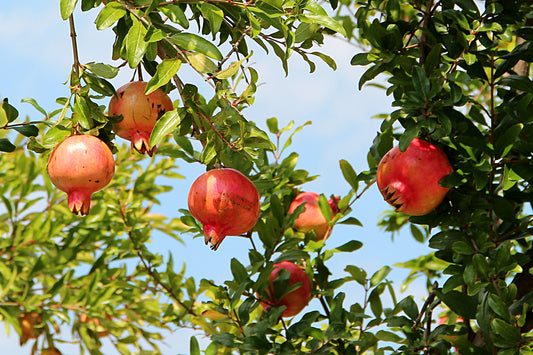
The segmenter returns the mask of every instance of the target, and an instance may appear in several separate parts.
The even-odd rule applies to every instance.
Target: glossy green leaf
[[[364,286],[366,285],[366,280],[367,274],[365,270],[359,267],[351,265],[349,265],[343,270],[349,273],[355,281]]]
[[[181,33],[173,35],[173,36],[169,39],[179,47],[185,50],[191,51],[195,51],[206,55],[216,60],[222,60],[223,56],[217,47],[213,44],[204,38],[192,33]]]
[[[165,6],[161,6],[160,8],[161,12],[167,16],[171,21],[181,26],[186,29],[189,27],[189,23],[185,14],[179,5],[175,4],[166,4]]]
[[[119,69],[108,64],[91,62],[84,65],[85,68],[94,74],[100,77],[108,79],[112,79],[115,78],[119,71]]]
[[[201,53],[197,52],[187,52],[186,55],[188,60],[192,67],[201,73],[206,74],[210,74],[215,73],[218,69],[217,65],[210,60],[207,56]]]
[[[145,91],[145,95],[148,95],[153,92],[160,87],[167,84],[178,71],[182,63],[179,59],[175,58],[166,59],[159,63],[155,74],[148,82]]]
[[[62,19],[65,20],[69,18],[72,14],[74,10],[77,3],[77,0],[60,0],[60,10]]]
[[[298,17],[301,22],[310,23],[317,23],[325,27],[337,32],[343,36],[346,36],[346,32],[344,27],[340,23],[336,21],[332,18],[326,15],[314,13],[307,13]]]
[[[7,138],[0,138],[0,151],[9,152],[13,152],[16,148],[16,146],[11,143]]]
[[[107,28],[111,26],[121,18],[126,15],[127,12],[122,4],[112,1],[114,2],[108,2],[98,15],[95,21],[96,27],[99,31]]]
[[[388,266],[384,266],[373,274],[370,280],[370,284],[371,286],[375,286],[385,279],[388,274],[392,271],[392,268]]]
[[[214,5],[210,3],[206,2],[202,2],[199,7],[201,12],[205,19],[209,21],[212,33],[215,34],[219,32],[222,23],[224,18],[224,13],[221,9]]]
[[[125,39],[126,43],[126,48],[127,60],[130,67],[134,68],[138,66],[144,55],[148,46],[148,44],[144,39],[147,30],[141,22],[134,18],[133,24],[129,30],[127,34]]]
[[[151,134],[150,139],[150,145],[154,146],[160,143],[163,138],[167,135],[172,133],[179,124],[183,118],[185,114],[185,108],[179,108],[171,111],[166,112],[156,123]]]
[[[349,162],[345,160],[340,160],[339,163],[341,170],[345,180],[348,182],[354,191],[357,191],[358,187],[358,182],[357,175],[355,171]]]
[[[30,104],[47,118],[48,115],[44,109],[39,105],[35,99],[31,98],[25,98],[21,100],[21,102],[28,103]]]

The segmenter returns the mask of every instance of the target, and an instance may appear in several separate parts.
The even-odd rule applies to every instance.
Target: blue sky
[[[289,74],[286,78],[279,60],[271,52],[268,57],[261,48],[254,49],[252,60],[263,84],[259,87],[253,107],[244,111],[247,118],[254,121],[266,130],[266,119],[277,116],[281,127],[294,119],[296,127],[308,121],[314,122],[296,135],[290,150],[300,153],[298,167],[321,177],[303,186],[305,190],[327,194],[345,195],[349,190],[340,170],[338,161],[345,158],[359,172],[366,169],[366,155],[381,121],[370,117],[391,111],[390,100],[382,90],[367,86],[360,92],[356,86],[364,68],[350,66],[349,61],[358,49],[339,39],[329,39],[321,50],[336,59],[338,67],[336,72],[317,60],[317,71],[310,75],[308,66],[295,55],[290,61]],[[0,47],[2,51],[0,62],[0,97],[7,97],[23,116],[29,115],[31,120],[39,120],[41,115],[29,105],[21,103],[21,99],[28,97],[35,98],[48,112],[57,108],[56,97],[68,96],[70,90],[63,84],[67,79],[72,63],[68,21],[62,21],[59,14],[59,0],[32,2],[7,2],[0,13]],[[328,265],[335,276],[343,277],[346,265],[356,265],[365,268],[370,275],[383,266],[405,261],[429,252],[428,247],[414,241],[410,234],[401,234],[392,241],[389,234],[383,232],[376,226],[381,213],[389,208],[374,185],[353,207],[352,215],[364,223],[364,228],[337,225],[327,244],[334,247],[353,239],[364,242],[363,248],[353,253],[335,256]],[[243,239],[227,237],[216,253],[205,246],[202,239],[194,239],[189,235],[182,235],[185,245],[158,234],[150,247],[166,256],[170,248],[178,267],[184,261],[187,265],[187,275],[194,276],[198,282],[202,277],[221,283],[231,277],[229,262],[233,256],[247,263],[248,242]],[[96,31],[93,22],[98,12],[94,10],[87,13],[76,13],[75,18],[81,62],[104,62],[117,65],[111,61],[112,31]],[[189,185],[206,169],[199,164],[191,165],[181,161],[179,172],[187,178],[174,182],[174,190],[163,197],[157,210],[172,217],[177,216],[179,208],[185,208]],[[166,337],[167,346],[162,346],[163,354],[188,353],[190,331],[177,329]],[[22,352],[18,346],[18,337],[12,334],[9,338],[1,329],[0,343],[7,353],[30,353],[29,346]],[[347,294],[347,304],[362,300],[363,288],[349,286],[344,290]],[[400,283],[407,275],[407,270],[394,270],[389,277],[395,281],[398,296],[403,299],[407,294],[400,295]],[[419,303],[426,293],[423,282],[415,282],[409,290]],[[129,81],[133,72],[126,67],[113,82],[116,88]],[[77,347],[65,347],[62,354],[75,354]],[[209,87],[197,80],[195,84],[208,93]],[[106,344],[105,354],[113,354],[113,348]],[[310,308],[317,306],[312,302]]]

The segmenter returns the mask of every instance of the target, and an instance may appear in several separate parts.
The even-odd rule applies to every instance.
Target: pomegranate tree
[[[266,308],[274,306],[276,307],[283,306],[287,308],[282,312],[282,317],[289,317],[294,316],[301,312],[311,300],[311,282],[308,276],[303,269],[294,263],[289,261],[283,261],[276,264],[275,263],[269,279],[269,285],[267,292],[269,296],[268,300],[262,302],[262,306]],[[278,276],[281,269],[287,270],[290,274],[288,287],[301,283],[299,287],[287,293],[280,298],[276,297],[276,291],[274,288],[274,281]]]
[[[148,95],[144,94],[147,84],[145,81],[128,82],[117,90],[117,95],[112,97],[109,104],[108,115],[122,115],[123,119],[112,126],[117,135],[131,142],[131,147],[142,154],[147,154],[151,157],[155,148],[151,147],[149,143],[151,133],[157,121],[165,112],[173,110],[173,104],[169,97],[159,88]]]
[[[442,178],[452,172],[453,170],[444,152],[429,142],[420,139],[414,138],[406,150],[401,153],[399,147],[395,147],[385,154],[379,164],[377,172],[377,185],[383,196],[388,203],[395,207],[396,211],[402,212],[409,215],[424,215],[428,213],[441,203],[449,189],[438,185]]]
[[[227,235],[239,235],[245,233],[255,226],[259,215],[259,194],[254,184],[243,174],[235,169],[227,168],[220,168],[211,170],[203,174],[195,180],[190,189],[188,197],[188,206],[192,216],[203,224],[206,244],[211,243],[211,249],[216,250]]]
[[[305,203],[305,210],[299,214],[295,222],[294,227],[298,232],[306,233],[313,230],[316,236],[316,240],[324,240],[328,238],[332,229],[328,222],[329,222],[323,214],[319,205],[319,194],[314,192],[302,192],[298,194],[289,207],[288,213],[290,214],[294,212],[298,206]],[[331,210],[332,218],[338,211],[337,203],[340,198],[336,197],[334,202],[333,198],[328,200]]]
[[[53,184],[59,189],[68,194],[68,204],[70,209],[74,214],[81,215],[87,215],[90,210],[91,195],[105,187],[111,180],[114,174],[114,159],[111,151],[107,145],[97,137],[90,135],[74,135],[67,138],[53,149],[50,155],[48,163],[48,173]]]

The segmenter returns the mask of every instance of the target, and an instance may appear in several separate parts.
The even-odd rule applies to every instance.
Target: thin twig
[[[80,65],[78,53],[75,28],[73,14],[69,15],[70,33],[72,44],[73,54],[74,60],[73,65],[76,75],[76,81],[78,81],[80,77]]]
[[[413,325],[411,329],[414,331],[420,324],[424,315],[425,314],[428,307],[434,301],[436,294],[435,296],[435,291],[438,287],[438,283],[434,282],[432,290],[428,296],[422,308],[419,313],[419,314]]]

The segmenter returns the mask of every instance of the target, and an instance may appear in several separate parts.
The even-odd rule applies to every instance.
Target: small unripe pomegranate
[[[144,94],[147,84],[146,82],[137,81],[128,83],[117,89],[117,95],[112,97],[109,103],[108,115],[122,115],[123,119],[120,122],[113,124],[113,129],[117,135],[131,142],[131,148],[136,150],[142,154],[146,153],[151,157],[155,148],[150,146],[149,142],[152,131],[157,121],[165,112],[173,110],[173,104],[170,98],[159,88],[148,95]]]
[[[51,348],[43,349],[41,353],[41,355],[62,355],[62,354],[57,348],[53,347]]]
[[[37,331],[34,327],[42,321],[41,314],[34,312],[22,312],[18,319],[21,330],[20,341],[21,346],[25,344],[29,339],[35,339],[39,335],[39,331]]]
[[[306,233],[313,230],[316,236],[316,240],[324,240],[328,238],[331,233],[332,228],[324,216],[319,205],[319,194],[314,192],[302,192],[298,194],[289,207],[288,214],[293,213],[296,208],[303,203],[305,203],[305,210],[301,213],[300,213],[295,222],[294,227],[298,232]],[[336,202],[332,198],[328,200],[333,218],[338,211],[337,202],[339,201],[340,197],[335,197]]]
[[[53,184],[59,189],[68,194],[68,204],[70,209],[74,214],[81,215],[87,215],[90,210],[91,195],[105,187],[111,181],[115,170],[113,154],[107,145],[97,137],[90,135],[75,135],[67,138],[53,149],[49,158],[48,165],[48,173]]]
[[[282,306],[286,306],[286,309],[282,312],[282,317],[288,317],[295,316],[303,310],[311,300],[311,282],[308,276],[303,269],[294,263],[287,261],[283,261],[274,265],[269,280],[269,287],[267,291],[270,299],[262,302],[262,307],[267,308],[273,306],[277,307]],[[300,287],[286,294],[279,299],[276,300],[273,283],[282,268],[290,272],[288,288],[298,283],[301,283]]]
[[[453,170],[445,154],[439,148],[424,140],[414,138],[406,150],[402,152],[396,146],[384,155],[379,164],[377,172],[377,185],[383,196],[388,203],[395,207],[396,211],[415,216],[424,215],[430,212],[441,203],[449,189],[438,185],[442,178],[452,172]]]
[[[188,203],[190,214],[203,224],[206,244],[211,243],[211,249],[216,250],[227,235],[239,235],[245,233],[255,226],[259,216],[260,205],[258,192],[254,184],[243,174],[235,169],[227,168],[221,168],[208,171],[196,179],[189,190]]]
[[[79,322],[83,323],[99,337],[99,338],[108,336],[111,333],[106,329],[104,328],[101,321],[97,318],[92,318],[87,315],[88,314],[82,313],[79,318]],[[108,320],[112,320],[110,319],[112,318],[107,315],[104,317]]]

